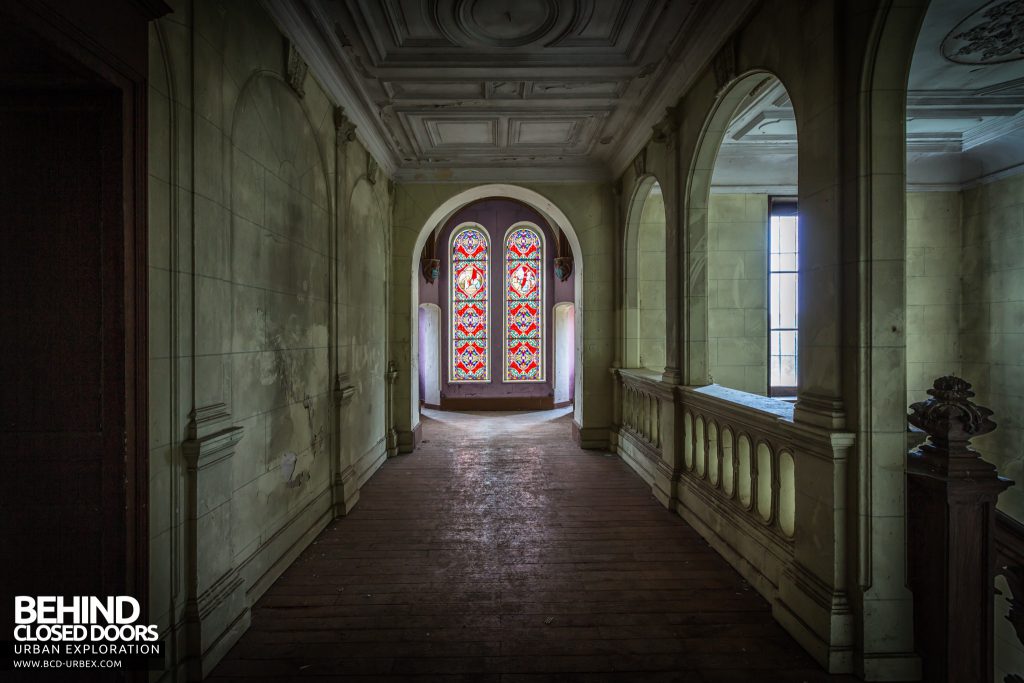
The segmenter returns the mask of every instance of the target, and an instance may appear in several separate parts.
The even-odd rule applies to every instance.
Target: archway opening
[[[995,32],[993,19],[1012,3],[931,0],[921,23],[907,80],[906,117],[906,405],[924,400],[935,379],[947,375],[962,377],[972,384],[973,401],[992,410],[998,428],[973,440],[972,446],[1005,477],[1020,482],[1024,475],[1024,456],[1019,445],[1024,437],[1024,421],[1019,419],[1024,388],[1024,361],[1019,354],[1024,333],[1024,130],[1020,125],[1024,109],[1024,58]],[[996,680],[1011,679],[1024,659],[1024,643],[1010,625],[1012,606],[1024,596],[1012,577],[996,575],[994,662]],[[1024,491],[1018,483],[998,496],[998,510],[1019,523],[1024,520]],[[986,40],[971,40],[968,35],[986,35]],[[931,663],[925,660],[925,675],[929,676]]]
[[[627,225],[625,270],[625,367],[641,368],[661,373],[666,367],[666,221],[664,200],[661,186],[653,176],[647,176],[638,184],[631,207]]]
[[[691,375],[734,390],[795,400],[799,373],[798,343],[799,209],[797,202],[797,130],[793,107],[784,85],[772,74],[757,72],[739,79],[721,99],[705,130],[690,186],[691,206],[688,225],[691,248],[691,275],[704,270],[701,278],[706,285],[701,309],[706,311],[706,327],[691,325],[696,343],[705,332],[706,350],[691,368]],[[702,296],[696,287],[693,296]]]
[[[474,187],[450,198],[434,211],[421,228],[412,261],[412,301],[417,312],[421,303],[434,303],[440,310],[440,407],[449,410],[537,410],[573,405],[573,424],[582,425],[580,323],[583,267],[578,239],[565,213],[541,195],[523,187],[497,184]],[[418,311],[411,325],[412,374],[410,423],[415,432],[419,426],[422,365]],[[566,326],[564,306],[570,304],[572,325]],[[563,328],[571,330],[571,342],[555,334],[564,334]],[[569,398],[556,402],[556,384],[561,396],[568,392]],[[466,242],[467,230],[479,234]],[[572,387],[561,384],[568,376]]]

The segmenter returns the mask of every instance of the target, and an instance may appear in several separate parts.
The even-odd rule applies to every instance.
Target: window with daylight
[[[798,369],[797,345],[798,331],[798,214],[796,201],[773,199],[771,203],[769,237],[769,396],[796,396]]]
[[[544,242],[539,230],[528,225],[521,224],[512,227],[506,235],[505,248],[505,335],[504,380],[508,382],[544,381],[543,350],[543,284]]]
[[[490,250],[486,233],[481,226],[473,224],[458,227],[454,232],[451,243],[450,281],[451,329],[451,354],[449,368],[449,382],[486,382],[490,380],[488,319],[489,289],[488,283]]]

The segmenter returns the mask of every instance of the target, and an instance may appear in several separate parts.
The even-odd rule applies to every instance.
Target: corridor
[[[211,679],[322,680],[425,680],[801,681],[849,680],[826,675],[771,618],[768,604],[680,518],[661,507],[621,459],[579,449],[570,438],[571,414],[563,410],[531,413],[424,413],[422,446],[414,454],[389,460],[361,491],[360,503],[350,516],[334,521],[254,606],[252,626],[214,671]]]

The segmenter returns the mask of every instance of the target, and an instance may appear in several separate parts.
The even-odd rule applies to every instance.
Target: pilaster
[[[236,447],[243,435],[243,427],[231,425],[231,413],[225,404],[220,403],[193,410],[190,416],[189,437],[181,446],[187,465],[187,569],[186,636],[189,654],[186,664],[189,677],[194,680],[205,678],[250,625],[250,607],[247,600],[245,582],[234,562],[232,500],[234,488],[233,463]]]

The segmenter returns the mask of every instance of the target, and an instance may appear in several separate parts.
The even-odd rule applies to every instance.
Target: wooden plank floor
[[[354,513],[331,524],[254,607],[252,627],[212,674],[212,679],[316,680],[587,681],[849,681],[826,675],[770,617],[769,605],[681,519],[658,505],[644,485],[619,458],[578,449],[570,439],[570,416],[563,412],[506,414],[431,413],[424,421],[424,445],[413,454],[389,460],[365,487]]]

